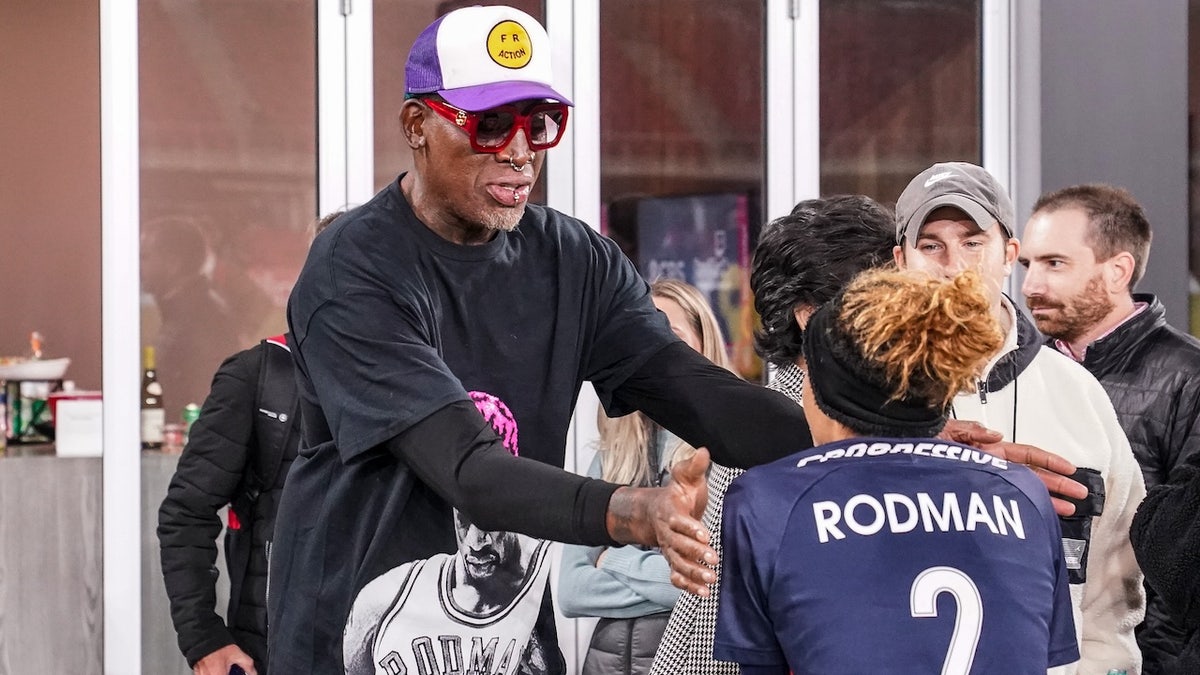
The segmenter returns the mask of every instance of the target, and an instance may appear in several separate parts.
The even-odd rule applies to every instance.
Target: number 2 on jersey
[[[969,675],[981,633],[983,617],[983,605],[979,591],[972,579],[962,571],[951,567],[939,566],[927,568],[917,575],[910,589],[910,604],[911,616],[918,618],[937,617],[937,597],[944,592],[949,593],[956,599],[957,611],[954,629],[941,673],[945,675]]]

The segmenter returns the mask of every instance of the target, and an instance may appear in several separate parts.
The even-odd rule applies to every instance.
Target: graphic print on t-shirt
[[[547,672],[547,660],[533,631],[540,612],[549,576],[548,542],[512,532],[480,530],[456,509],[454,515],[458,551],[398,565],[371,581],[357,594],[342,638],[346,675],[538,675]],[[507,405],[494,395],[472,390],[470,395],[480,412],[502,438],[507,449],[518,456],[517,423]]]
[[[519,456],[517,424],[515,418],[506,404],[496,396],[482,391],[470,391],[468,394],[483,417],[503,439],[503,445],[515,456]]]

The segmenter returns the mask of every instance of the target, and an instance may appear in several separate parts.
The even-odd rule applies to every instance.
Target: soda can
[[[193,424],[200,415],[200,406],[194,403],[189,403],[184,408],[182,414],[182,420],[184,425],[183,438],[185,444]]]

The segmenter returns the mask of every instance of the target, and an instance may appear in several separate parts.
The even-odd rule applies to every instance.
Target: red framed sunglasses
[[[525,131],[531,150],[539,151],[554,147],[562,138],[568,117],[569,105],[556,102],[546,102],[531,104],[524,112],[515,105],[505,105],[478,112],[465,111],[440,100],[422,99],[432,110],[468,134],[472,148],[479,153],[498,153],[515,137],[518,128]]]

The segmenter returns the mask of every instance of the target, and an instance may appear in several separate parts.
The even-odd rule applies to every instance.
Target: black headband
[[[853,363],[839,356],[834,346],[835,341],[844,344],[850,342],[836,322],[835,311],[841,304],[836,300],[825,305],[812,315],[804,332],[803,351],[816,404],[828,417],[853,429],[874,433],[879,432],[863,428],[904,430],[914,437],[934,436],[944,427],[948,412],[926,402],[907,398],[891,399],[892,394],[879,384],[863,364]]]

